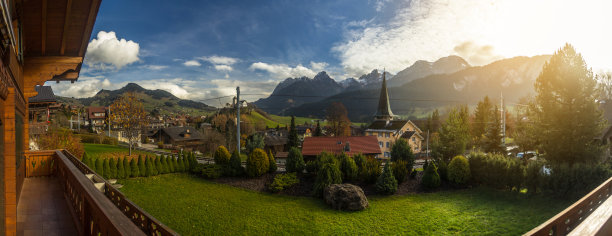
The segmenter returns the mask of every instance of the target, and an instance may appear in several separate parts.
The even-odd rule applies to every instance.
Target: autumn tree
[[[535,124],[535,136],[541,143],[540,148],[546,155],[546,159],[554,164],[561,164],[588,163],[597,161],[602,151],[598,143],[592,141],[595,137],[600,136],[605,123],[597,101],[600,94],[597,90],[597,82],[581,55],[575,51],[573,46],[566,44],[564,47],[555,52],[548,62],[544,64],[542,71],[536,80],[535,89],[537,93],[535,101],[531,107],[533,114],[532,120]]]
[[[350,128],[351,123],[348,117],[346,108],[342,103],[338,102],[333,102],[327,107],[326,112],[326,117],[329,129],[329,133],[335,136],[350,136],[351,133]]]
[[[131,157],[133,143],[139,139],[140,133],[146,124],[146,114],[142,102],[137,98],[136,94],[130,92],[116,100],[111,106],[111,121],[113,125],[121,128],[121,132],[128,141],[129,149],[129,154]]]

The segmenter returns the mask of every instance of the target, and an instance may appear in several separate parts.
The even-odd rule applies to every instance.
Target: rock
[[[358,186],[350,184],[333,184],[324,189],[324,198],[327,204],[338,210],[353,211],[357,211],[365,209],[369,206],[368,201],[362,189]]]

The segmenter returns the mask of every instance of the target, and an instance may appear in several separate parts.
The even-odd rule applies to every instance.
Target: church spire
[[[394,115],[393,114],[390,107],[389,98],[386,83],[386,73],[387,72],[383,71],[383,78],[378,107],[377,111],[374,118],[377,120],[392,120]]]

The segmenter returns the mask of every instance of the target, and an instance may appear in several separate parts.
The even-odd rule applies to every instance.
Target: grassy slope
[[[373,197],[369,198],[370,208],[362,212],[350,213],[332,210],[319,199],[258,193],[211,182],[185,174],[169,174],[147,178],[138,178],[121,181],[124,186],[121,190],[134,202],[168,226],[183,235],[211,235],[216,233],[265,235],[274,234],[297,235],[336,234],[416,234],[431,235],[452,234],[517,235],[527,231],[548,219],[566,207],[570,203],[539,197],[528,198],[523,195],[480,188],[403,196]]]
[[[256,123],[261,122],[265,123],[266,126],[273,128],[277,126],[284,127],[291,124],[291,117],[287,116],[269,115],[272,119],[267,118],[261,114],[255,111],[253,111],[248,117],[251,121]],[[311,124],[315,124],[318,119],[314,118],[300,117],[296,117],[295,120],[296,125],[304,124],[306,122]],[[359,126],[366,123],[353,123],[353,125]],[[323,126],[326,125],[326,122],[319,123]]]

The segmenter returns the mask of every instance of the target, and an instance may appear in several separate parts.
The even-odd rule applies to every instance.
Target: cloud
[[[487,64],[500,57],[529,56],[544,54],[550,54],[568,42],[575,46],[582,54],[589,65],[595,68],[610,66],[608,57],[612,52],[612,44],[606,43],[606,39],[612,38],[612,31],[607,30],[608,22],[612,22],[612,15],[606,13],[606,9],[612,9],[612,1],[586,0],[579,4],[569,1],[544,0],[540,1],[518,0],[477,1],[419,0],[407,0],[394,4],[397,8],[391,18],[380,18],[371,23],[353,22],[353,26],[366,25],[362,28],[346,27],[343,40],[332,48],[332,52],[337,54],[346,73],[357,76],[377,68],[386,67],[391,73],[396,73],[418,60],[434,61],[442,57],[457,53],[456,49],[463,52],[466,60],[472,65]],[[462,51],[465,42],[475,45],[468,52]],[[385,4],[382,0],[377,3]]]
[[[198,59],[209,62],[214,65],[232,65],[238,62],[239,60],[240,59],[229,57],[222,56],[212,55],[214,56],[204,57],[199,57]]]
[[[187,60],[189,61],[185,61],[183,64],[186,66],[201,66],[201,63],[196,60]]]
[[[375,9],[377,12],[381,12],[386,4],[389,2],[391,2],[391,0],[376,0],[375,3]]]
[[[231,71],[234,69],[231,66],[227,65],[214,65],[214,68],[219,71]]]
[[[257,62],[252,64],[249,68],[250,70],[255,71],[259,70],[268,72],[273,78],[278,79],[283,79],[291,77],[300,77],[304,76],[312,78],[317,74],[317,71],[323,70],[328,64],[324,62],[311,62],[311,68],[307,68],[300,64],[294,67],[292,67],[286,64],[270,64],[262,62]]]
[[[117,39],[115,32],[111,31],[110,32],[100,31],[94,39],[88,44],[85,62],[88,65],[95,68],[103,70],[112,69],[120,69],[125,66],[133,63],[139,61],[139,53],[140,49],[139,44],[131,40],[121,39]]]
[[[102,89],[115,89],[117,85],[113,85],[108,79],[101,76],[93,77],[84,76],[80,76],[76,83],[69,83],[63,82],[61,83],[49,82],[45,85],[50,85],[56,95],[67,97],[73,97],[78,98],[89,97],[93,96]]]
[[[169,66],[161,65],[144,65],[140,67],[142,68],[152,70],[161,70],[166,68]]]

